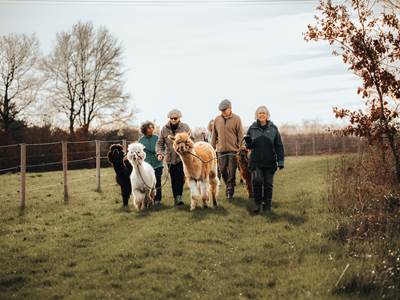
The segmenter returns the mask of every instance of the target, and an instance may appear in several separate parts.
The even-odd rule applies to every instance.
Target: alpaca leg
[[[249,198],[253,198],[253,194],[251,181],[249,180],[248,184],[246,181],[247,185],[247,188],[249,196]]]
[[[155,188],[151,190],[150,197],[150,201],[152,206],[153,206],[155,202],[154,203],[156,195],[157,192]]]
[[[203,203],[204,208],[209,208],[207,207],[212,205],[208,203],[209,199],[209,185],[208,181],[205,180],[200,182],[200,190]]]
[[[123,205],[124,207],[128,207],[129,202],[129,198],[131,194],[130,188],[129,190],[126,186],[122,185],[121,186],[121,193],[123,200]]]
[[[211,172],[209,181],[210,185],[209,184],[210,191],[212,198],[213,206],[216,207],[218,206],[217,197],[219,190],[219,180],[216,174],[216,173]],[[215,176],[212,176],[213,175]]]
[[[141,192],[135,190],[133,193],[134,197],[134,204],[136,209],[140,211],[142,209],[142,205],[143,199],[142,193],[139,193]]]
[[[141,194],[140,196],[140,200],[139,204],[140,202],[139,206],[140,204],[140,210],[143,210],[145,207],[145,194]]]
[[[139,203],[139,202],[138,198],[134,195],[134,202],[133,200],[135,209],[140,210]]]
[[[195,180],[191,180],[190,179],[189,184],[191,195],[191,205],[190,210],[193,211],[196,207],[197,201],[198,201],[200,197],[199,188],[197,183]]]
[[[146,204],[147,208],[149,208],[153,206],[154,204],[154,197],[155,195],[152,189],[151,191],[149,191],[146,195]]]

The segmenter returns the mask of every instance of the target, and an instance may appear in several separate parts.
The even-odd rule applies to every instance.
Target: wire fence
[[[0,146],[0,174],[13,173],[19,173],[20,181],[19,199],[21,208],[25,208],[26,195],[35,191],[44,190],[53,187],[61,187],[63,191],[64,200],[68,202],[69,194],[69,188],[71,183],[93,178],[89,177],[74,179],[70,180],[68,170],[91,169],[95,169],[95,181],[96,191],[101,192],[101,168],[110,167],[107,157],[110,145],[120,143],[126,153],[127,145],[134,141],[120,140],[115,140],[107,141],[95,140],[91,141],[68,142],[66,141],[47,143],[29,144],[17,144],[5,146]],[[326,135],[298,136],[289,136],[283,137],[286,156],[292,156],[354,153],[359,152],[364,143],[360,139],[348,137],[340,137],[324,134]],[[27,190],[26,177],[26,173],[45,172],[50,171],[62,171],[62,175],[57,183],[28,187]]]

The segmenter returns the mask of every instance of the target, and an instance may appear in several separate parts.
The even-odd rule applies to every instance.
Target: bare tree
[[[97,29],[90,23],[78,23],[74,25],[71,31],[58,33],[54,50],[44,61],[43,68],[48,79],[48,85],[49,99],[58,112],[62,112],[67,116],[69,123],[69,130],[72,135],[77,125],[87,134],[91,124],[95,121],[102,122],[118,116],[118,120],[131,118],[132,114],[127,108],[129,97],[124,91],[124,73],[122,67],[122,49],[116,38],[112,36],[108,30],[103,27]]]
[[[0,116],[1,128],[7,132],[11,124],[17,119],[18,115],[22,114],[35,100],[41,84],[41,80],[35,67],[39,56],[39,42],[35,35],[30,36],[23,34],[19,35],[15,34],[11,34],[6,36],[0,36]]]

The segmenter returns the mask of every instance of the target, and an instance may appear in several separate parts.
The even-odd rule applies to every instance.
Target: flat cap
[[[221,101],[218,108],[219,108],[220,111],[224,111],[226,109],[231,107],[231,102],[229,100],[225,99],[226,100]]]

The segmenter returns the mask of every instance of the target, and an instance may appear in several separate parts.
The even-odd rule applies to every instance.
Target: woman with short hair
[[[273,178],[277,168],[282,169],[284,168],[284,149],[281,137],[278,129],[270,120],[270,113],[266,106],[261,106],[256,109],[255,116],[256,121],[249,127],[247,134],[244,138],[247,148],[251,150],[249,166],[252,172],[252,181],[254,198],[257,206],[254,212],[257,213],[261,213],[265,209],[271,211],[273,187]]]
[[[178,110],[173,108],[168,114],[168,118],[169,120],[166,125],[162,128],[159,139],[157,143],[156,151],[158,160],[161,161],[165,158],[166,164],[167,162],[171,180],[172,188],[174,199],[174,206],[182,206],[184,203],[182,197],[183,192],[183,188],[185,181],[185,177],[184,173],[183,164],[178,154],[174,151],[173,146],[173,142],[167,136],[174,136],[178,133],[189,132],[190,130],[189,126],[181,121],[182,113]]]
[[[161,182],[163,171],[163,163],[157,159],[156,147],[158,140],[158,136],[153,133],[155,128],[154,123],[150,121],[147,121],[141,124],[141,133],[144,135],[138,141],[145,146],[146,159],[144,160],[152,166],[155,172],[156,178],[156,195],[154,199],[156,205],[161,204],[162,196]]]

